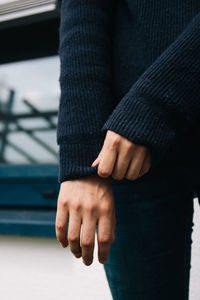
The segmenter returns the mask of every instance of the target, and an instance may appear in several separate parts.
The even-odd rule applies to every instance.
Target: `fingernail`
[[[80,258],[81,257],[81,253],[78,253],[74,254],[77,258]]]
[[[87,266],[91,265],[93,261],[93,259],[89,261],[86,261],[83,259],[84,264]]]

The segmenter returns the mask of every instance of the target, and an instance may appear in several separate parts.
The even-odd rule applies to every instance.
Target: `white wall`
[[[64,249],[60,246],[56,239],[33,238],[28,237],[0,236],[0,299],[5,300],[37,300],[55,300],[59,299],[68,300],[112,300],[110,292],[102,264],[97,261],[97,247],[95,247],[94,260],[93,264],[89,266],[85,266],[82,262],[82,258],[78,259],[73,256],[68,247]],[[200,208],[197,202],[197,198],[194,199],[195,205],[193,240],[192,253],[192,264],[190,288],[190,300],[196,300],[200,299],[200,284],[199,284],[200,270]]]
[[[41,300],[55,300],[59,299],[68,300],[103,300],[108,300],[112,299],[104,272],[103,265],[97,262],[96,251],[94,257],[94,263],[90,266],[86,266],[81,262],[82,258],[78,259],[73,256],[68,247],[64,249],[59,244],[56,239],[52,239],[21,237],[6,237],[0,236],[0,299],[5,300]]]
[[[192,259],[191,263],[192,267],[191,271],[190,290],[190,300],[199,300],[200,298],[200,279],[199,281],[200,275],[200,207],[198,203],[197,198],[195,198],[194,201],[194,210],[195,208],[194,215],[194,227],[192,237],[193,242],[192,245]]]

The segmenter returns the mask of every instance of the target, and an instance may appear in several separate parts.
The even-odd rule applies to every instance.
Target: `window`
[[[11,63],[0,65],[0,111],[1,115],[0,124],[0,164],[18,164],[57,163],[58,159],[58,147],[56,143],[56,133],[57,115],[59,100],[59,84],[58,80],[59,74],[59,65],[58,56],[53,56],[42,58],[19,62]]]
[[[56,140],[57,117],[59,102],[59,72],[58,43],[59,11],[58,1],[49,0],[33,1],[28,4],[23,1],[14,1],[6,0],[0,4],[5,10],[0,9],[0,26],[1,44],[0,67],[0,234],[39,236],[55,237],[55,221],[57,197],[59,189],[58,178],[58,147]],[[27,7],[31,3],[35,8],[38,4],[38,10],[33,12],[33,7]],[[51,5],[51,10],[47,10],[47,5]]]

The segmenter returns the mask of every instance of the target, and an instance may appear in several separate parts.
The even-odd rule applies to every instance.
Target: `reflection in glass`
[[[56,136],[57,116],[60,92],[59,85],[59,59],[57,55],[49,57],[0,65],[0,164],[6,164],[51,163],[57,163],[58,159],[58,147],[56,143]]]

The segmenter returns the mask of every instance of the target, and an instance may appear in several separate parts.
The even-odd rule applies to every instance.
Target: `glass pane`
[[[22,164],[45,163],[58,163],[58,146],[56,143],[56,137],[57,115],[59,104],[60,89],[59,88],[59,59],[57,55],[49,57],[18,62],[0,65],[0,164]]]

